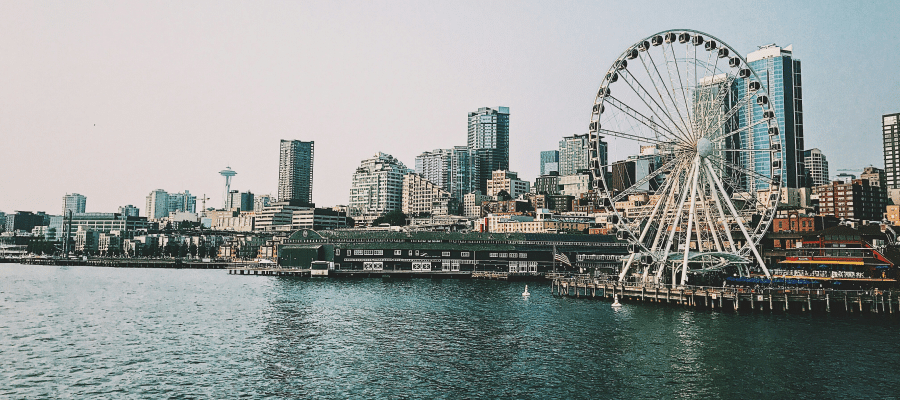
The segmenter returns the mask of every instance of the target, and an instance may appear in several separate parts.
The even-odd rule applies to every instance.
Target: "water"
[[[732,314],[632,303],[614,311],[606,301],[552,297],[547,285],[530,284],[531,298],[522,298],[523,283],[462,280],[347,280],[236,276],[213,270],[176,270],[0,265],[0,398],[687,398],[837,398],[894,397],[900,392],[898,319],[888,316]]]

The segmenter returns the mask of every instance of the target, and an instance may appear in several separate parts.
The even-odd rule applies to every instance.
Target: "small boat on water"
[[[614,298],[614,303],[612,303],[611,307],[616,308],[622,307],[622,305],[618,300],[618,296],[617,294]]]
[[[527,297],[530,296],[530,292],[528,290],[528,286],[526,283],[524,292],[522,294],[523,297]]]

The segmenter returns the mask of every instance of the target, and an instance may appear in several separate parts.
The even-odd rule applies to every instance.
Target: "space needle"
[[[228,166],[223,170],[218,173],[225,177],[225,192],[223,200],[223,209],[227,208],[227,202],[228,196],[230,192],[230,188],[231,178],[237,174],[237,173]]]

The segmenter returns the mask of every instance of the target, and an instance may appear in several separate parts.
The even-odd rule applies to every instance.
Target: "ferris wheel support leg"
[[[659,282],[665,269],[665,267],[668,263],[668,255],[674,242],[674,238],[677,228],[680,224],[688,191],[689,190],[684,190],[675,210],[676,215],[673,224],[671,225],[671,229],[665,249],[662,253],[662,267],[657,272],[656,280]],[[693,174],[688,177],[688,181],[685,183],[685,187],[694,179]],[[668,179],[677,179],[677,177],[671,177]]]
[[[717,187],[723,195],[729,208],[740,228],[742,233],[746,239],[750,249],[768,279],[771,279],[771,275],[757,249],[746,228],[741,220],[740,216],[736,210],[732,201],[727,197],[727,193],[724,189],[723,185],[714,171],[710,161],[705,159],[706,166]]]
[[[696,197],[698,188],[700,160],[699,155],[694,161],[693,165],[691,195],[690,207],[688,217],[687,229],[685,239],[685,246],[681,271],[681,285],[685,284],[687,277],[688,261],[692,231],[694,223],[694,215],[696,211]],[[700,234],[698,229],[697,234],[697,239],[698,251],[700,251]]]
[[[726,235],[730,248],[733,253],[737,252],[731,232],[729,224],[725,221],[726,215],[719,199],[719,196],[714,194],[713,197],[718,210],[721,217],[722,218],[721,223]],[[713,185],[712,191],[715,192],[716,190],[715,183],[711,182],[712,187]],[[709,180],[713,179],[710,176]]]
[[[620,273],[618,278],[619,282],[623,282],[624,278],[626,275],[631,265],[634,260],[636,252],[635,254],[633,251],[629,257],[621,272]]]

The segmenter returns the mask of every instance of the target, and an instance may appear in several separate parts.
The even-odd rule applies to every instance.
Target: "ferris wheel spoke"
[[[717,190],[715,188],[715,184],[708,171],[705,175],[710,186],[711,193],[717,208],[723,229],[728,240],[730,248],[733,253],[737,252],[734,240],[731,233],[731,227],[728,221],[728,217],[723,209]]]
[[[669,172],[669,170],[672,166],[681,161],[681,158],[676,158],[671,160],[659,168],[658,168],[620,193],[611,200],[613,202],[617,202],[626,196],[639,191],[639,187],[649,182],[662,173]]]
[[[709,77],[710,79],[711,87],[714,85],[720,85],[714,101],[710,102],[706,112],[708,113],[720,106],[724,114],[728,114],[724,112],[725,106],[724,100],[730,91],[731,84],[734,82],[734,76],[730,74],[726,74],[726,81],[722,84],[715,84],[715,75]],[[708,137],[713,131],[708,130],[712,124],[712,117],[704,125],[701,133],[704,137]],[[723,125],[730,117],[726,118],[723,114]]]
[[[670,95],[677,97],[678,91],[680,91],[683,102],[680,103],[684,110],[684,117],[687,120],[685,124],[686,128],[692,137],[693,135],[693,123],[689,107],[684,90],[684,85],[681,79],[680,70],[678,67],[678,61],[675,55],[674,48],[670,43],[668,47],[672,55],[672,59],[670,62],[668,53],[665,50],[666,45],[663,45],[663,53],[665,60],[665,64],[672,89]],[[676,73],[673,75],[671,64],[675,64]],[[679,103],[677,99],[673,105],[678,109]],[[676,77],[678,84],[675,83]]]
[[[740,172],[753,177],[757,179],[763,180],[767,184],[772,185],[776,182],[773,177],[762,174],[756,171],[751,170],[735,164],[728,161],[723,158],[713,156],[709,157],[712,158],[716,161],[723,164],[729,168],[735,171]]]
[[[686,138],[685,134],[677,124],[675,124],[659,104],[640,82],[627,68],[621,70],[623,73],[623,80],[642,101],[647,108],[665,125],[659,125],[666,127],[665,131],[671,133],[673,136],[669,139],[679,139],[686,142]],[[660,112],[667,116],[669,120],[673,123],[674,130],[669,127],[665,121],[666,119],[659,115]],[[657,107],[652,106],[647,102],[647,97],[653,104]],[[635,85],[635,84],[642,90],[638,91]],[[673,131],[677,131],[681,134],[677,134]]]
[[[657,133],[661,130],[669,134],[665,137],[675,140],[677,136],[665,127],[657,123],[626,104],[620,100],[612,96],[608,96],[605,100],[612,106],[621,111],[626,116],[650,129],[652,132]],[[662,143],[659,139],[656,139],[657,142]],[[639,135],[633,135],[639,137]]]
[[[727,133],[722,134],[710,139],[710,140],[715,142],[723,140],[731,137],[732,136],[742,132],[748,131],[753,128],[763,123],[768,122],[766,119],[761,119],[749,124],[745,125],[739,128]]]
[[[741,108],[745,106],[752,97],[753,92],[748,90],[746,95],[735,104],[732,108],[727,111],[720,122],[715,129],[709,132],[716,132],[723,128],[724,124],[731,119],[734,114],[738,112]]]
[[[686,133],[690,131],[690,128],[686,122],[685,123],[684,117],[679,109],[675,100],[672,93],[665,84],[665,80],[662,76],[650,52],[651,51],[646,51],[647,57],[651,62],[663,88],[672,103],[673,107],[682,123],[683,131]],[[661,95],[660,94],[661,101],[666,104]],[[670,80],[671,84],[671,74],[669,74]],[[648,70],[648,76],[651,75]],[[652,78],[650,79],[655,82]]]
[[[688,100],[688,97],[686,93],[685,86],[687,86],[685,79],[682,76],[681,69],[675,54],[674,44],[670,43],[670,49],[672,53],[673,61],[675,65],[676,72],[684,103],[684,105],[688,119],[691,123],[691,140],[696,136],[695,128],[694,123],[695,124],[694,116],[691,109],[691,104]]]
[[[771,279],[771,275],[757,249],[754,241],[749,234],[739,214],[736,210],[732,201],[726,196],[727,194],[725,190],[714,171],[710,160],[706,158],[705,163],[707,168],[716,185],[722,194],[725,201],[733,215],[742,233],[747,241],[747,245],[757,260],[757,261],[767,277]]]
[[[690,189],[687,187],[691,186],[696,176],[699,167],[699,163],[696,158],[691,165],[691,171],[683,188],[680,200],[677,204],[675,211],[674,221],[671,226],[671,231],[663,253],[665,255],[670,254],[672,246],[673,246],[676,234],[681,224],[681,220],[684,213],[684,209]],[[657,280],[661,277],[661,272],[658,272]]]

